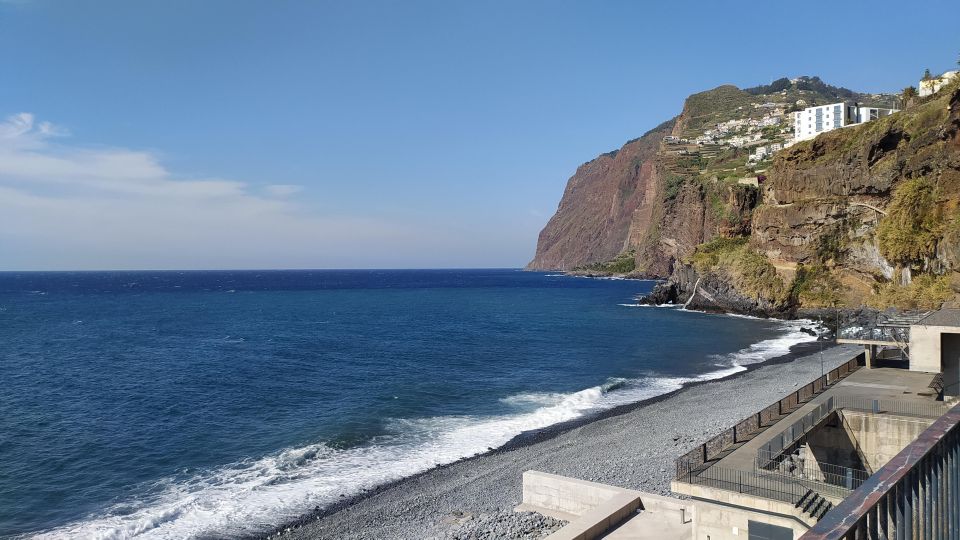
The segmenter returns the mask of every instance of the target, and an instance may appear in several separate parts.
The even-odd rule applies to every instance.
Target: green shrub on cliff
[[[700,274],[723,274],[729,277],[734,286],[744,295],[759,298],[764,298],[773,302],[783,301],[785,289],[783,282],[770,262],[762,255],[756,252],[749,246],[747,238],[739,238],[717,238],[699,246],[689,261]]]
[[[944,232],[944,219],[937,203],[936,186],[924,177],[905,181],[898,186],[894,193],[886,216],[881,219],[877,229],[877,239],[881,253],[888,261],[905,266],[912,266],[934,257],[938,241]]]
[[[634,271],[636,267],[636,260],[635,262],[636,253],[633,249],[618,255],[614,259],[604,262],[594,263],[574,268],[574,272],[595,272],[609,274],[627,274]]]
[[[799,265],[790,290],[791,297],[805,307],[829,307],[842,303],[844,287],[828,268],[820,264],[807,266]]]
[[[678,194],[685,181],[685,176],[675,174],[671,174],[666,177],[664,192],[664,196],[665,200],[671,200],[677,197]]]
[[[897,284],[899,279],[880,285],[875,288],[876,295],[870,298],[868,303],[873,307],[880,309],[895,307],[901,309],[939,309],[943,303],[953,296],[947,277],[928,274],[923,274],[913,278],[909,285],[903,286]]]

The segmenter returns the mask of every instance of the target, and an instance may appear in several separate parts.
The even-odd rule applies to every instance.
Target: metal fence
[[[795,504],[811,489],[800,481],[780,475],[763,473],[755,471],[746,471],[713,466],[698,472],[692,467],[678,468],[678,480],[690,484],[701,485],[733,492],[752,495],[758,497]]]
[[[764,458],[773,458],[802,438],[816,427],[835,411],[835,397],[830,397],[825,401],[778,434],[773,436],[770,441],[759,449],[757,457],[759,466],[764,467],[766,463],[760,460]]]
[[[758,412],[746,418],[702,444],[694,448],[676,460],[678,474],[701,469],[704,464],[717,459],[735,444],[748,440],[760,432],[775,424],[785,415],[789,414],[805,403],[854,371],[864,362],[864,353],[857,356]]]
[[[786,477],[811,483],[815,485],[815,491],[841,498],[852,490],[857,488],[865,482],[870,475],[869,471],[849,467],[816,461],[812,465],[796,454],[781,454],[776,456],[763,455],[757,459],[756,470],[770,474],[778,474]]]
[[[864,411],[879,414],[886,414],[926,418],[938,418],[950,410],[950,406],[940,402],[925,402],[875,399],[846,396],[835,396],[834,405],[837,409],[847,409]]]

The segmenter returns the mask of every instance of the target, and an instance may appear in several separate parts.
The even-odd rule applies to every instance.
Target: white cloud
[[[302,186],[286,184],[267,185],[265,188],[266,193],[275,197],[288,197],[298,193],[303,190]]]
[[[48,122],[37,122],[33,116],[23,112],[0,122],[0,269],[178,268],[313,267],[383,265],[391,255],[387,246],[401,247],[423,239],[421,232],[393,223],[355,216],[317,215],[287,199],[302,188],[286,184],[267,185],[260,196],[244,183],[218,178],[181,178],[168,171],[153,153],[122,148],[87,148],[64,143],[68,131]]]

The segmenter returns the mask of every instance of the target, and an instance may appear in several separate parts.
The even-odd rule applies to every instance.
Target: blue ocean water
[[[795,323],[703,314],[676,309],[635,306],[634,297],[649,291],[653,282],[578,278],[512,270],[414,270],[406,271],[308,271],[0,273],[0,536],[181,538],[195,536],[228,536],[265,530],[342,496],[502,445],[517,434],[674,390],[690,381],[718,377],[786,352],[791,344],[809,339]]]

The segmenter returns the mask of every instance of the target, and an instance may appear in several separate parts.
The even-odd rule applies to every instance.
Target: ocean
[[[787,352],[792,344],[814,339],[800,330],[801,323],[705,314],[669,307],[637,306],[635,299],[653,288],[650,281],[591,279],[506,269],[502,270],[265,271],[0,273],[0,535],[52,538],[156,538],[229,537],[264,532],[309,511],[376,486],[503,445],[517,435],[673,391],[690,382],[722,377]]]

